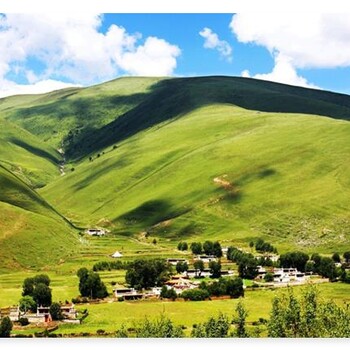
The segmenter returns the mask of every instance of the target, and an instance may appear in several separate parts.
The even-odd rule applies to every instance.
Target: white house
[[[201,260],[205,263],[208,263],[212,261],[216,261],[218,260],[215,256],[211,255],[197,255],[194,259],[195,261],[200,260]]]
[[[85,233],[91,236],[105,236],[106,232],[106,230],[104,229],[90,228],[85,231]]]
[[[133,288],[117,288],[113,290],[113,291],[116,298],[123,298],[126,300],[130,300],[141,299],[143,296],[143,294],[139,293]]]
[[[185,263],[185,261],[188,265],[188,261],[186,259],[182,258],[169,258],[168,257],[167,262],[170,264],[175,266],[179,262]]]

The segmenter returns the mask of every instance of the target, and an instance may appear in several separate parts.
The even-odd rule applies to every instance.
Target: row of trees
[[[206,241],[202,244],[201,242],[192,242],[190,246],[190,248],[193,254],[197,255],[205,253],[207,255],[211,255],[219,258],[222,257],[222,249],[220,243],[217,241],[214,242],[210,241]]]
[[[244,252],[235,247],[232,246],[228,248],[227,255],[227,259],[232,261],[236,263],[238,266],[239,277],[249,279],[254,279],[258,274],[258,263],[254,256],[252,254]]]
[[[273,245],[269,243],[264,241],[264,240],[260,238],[254,243],[253,241],[249,244],[252,249],[255,245],[256,252],[257,251],[261,253],[266,253],[268,252],[277,254],[277,248],[273,246]]]

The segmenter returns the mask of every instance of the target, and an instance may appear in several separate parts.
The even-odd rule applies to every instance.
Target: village
[[[61,324],[81,324],[88,315],[87,309],[82,311],[81,306],[93,303],[136,302],[151,301],[187,300],[191,301],[202,300],[215,300],[215,298],[235,298],[244,296],[244,291],[258,288],[262,290],[301,285],[308,283],[322,283],[330,281],[330,276],[323,276],[310,267],[315,265],[316,258],[304,260],[304,268],[299,270],[295,267],[285,265],[298,265],[298,263],[282,264],[284,256],[278,255],[271,245],[264,243],[267,251],[257,251],[253,254],[251,245],[250,250],[233,247],[221,247],[219,242],[206,241],[202,244],[197,242],[191,244],[192,255],[186,254],[186,257],[168,257],[163,263],[169,273],[161,284],[157,283],[142,288],[137,284],[128,283],[127,275],[125,284],[117,284],[113,286],[112,293],[106,293],[104,297],[84,297],[83,294],[79,297],[63,303],[55,303],[59,316],[52,314],[52,306],[37,304],[36,309],[24,307],[20,304],[0,309],[0,319],[8,317],[18,329],[31,325],[35,325],[46,329],[56,329]],[[127,269],[126,262],[122,263],[124,252],[116,251],[110,254],[111,261],[99,265],[101,270],[104,265],[110,268],[113,262],[119,261],[121,267]],[[86,234],[93,236],[104,236],[107,231],[96,229],[86,230]],[[179,242],[178,251],[185,251],[189,248],[187,243]],[[332,261],[333,270],[340,269],[342,265],[340,262]],[[223,286],[226,291],[218,293],[214,288],[215,284]],[[86,272],[98,277],[98,272],[89,271],[84,268]],[[236,287],[226,287],[231,282],[236,283]]]

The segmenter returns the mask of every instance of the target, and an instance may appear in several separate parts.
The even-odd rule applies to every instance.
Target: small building
[[[235,273],[231,270],[221,270],[221,276],[233,276],[234,274]]]
[[[90,228],[85,231],[85,233],[91,236],[105,236],[106,232],[106,230],[104,229]]]
[[[212,255],[198,255],[194,258],[195,262],[197,260],[202,260],[204,263],[208,263],[212,261],[216,261],[218,260],[217,257],[216,257]]]
[[[205,269],[202,271],[194,269],[189,269],[183,273],[183,277],[184,276],[188,278],[200,278],[209,277],[211,276],[210,269]]]
[[[176,294],[180,294],[184,291],[190,289],[197,288],[198,286],[187,279],[181,278],[173,280],[171,280],[166,282],[165,284],[169,289],[173,288],[175,290]]]
[[[125,300],[135,300],[144,298],[142,293],[138,293],[134,288],[117,288],[113,290],[113,291],[116,298],[122,298]]]
[[[114,258],[119,258],[123,256],[119,251],[117,251],[110,256]]]
[[[20,313],[19,306],[10,306],[12,307],[8,307],[2,308],[0,310],[0,319],[4,318],[5,317],[9,317],[12,322],[18,321],[20,317]]]
[[[176,266],[174,265],[178,265],[176,264],[180,262],[183,263],[187,263],[189,262],[185,259],[183,258],[168,258],[167,261],[169,264]]]

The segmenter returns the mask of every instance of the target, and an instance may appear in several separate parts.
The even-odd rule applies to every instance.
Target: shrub
[[[20,317],[22,318],[19,318],[19,322],[21,326],[25,326],[29,324],[28,318],[24,317]]]
[[[201,301],[206,299],[210,296],[208,291],[202,289],[197,288],[193,289],[185,290],[185,291],[181,293],[181,297],[185,299],[186,300],[197,301]]]

